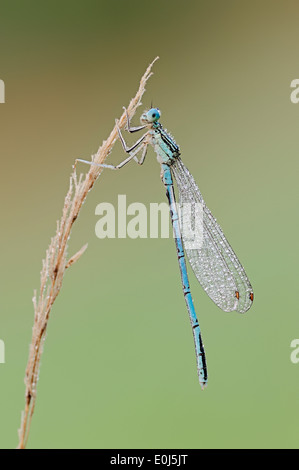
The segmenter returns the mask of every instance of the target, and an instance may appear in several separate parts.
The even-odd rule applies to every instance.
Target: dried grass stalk
[[[84,179],[82,173],[78,179],[75,167],[70,177],[69,189],[65,198],[61,219],[57,223],[56,233],[51,242],[42,265],[39,293],[34,292],[33,302],[35,315],[29,354],[25,377],[25,407],[22,413],[21,424],[19,431],[19,441],[18,448],[22,449],[26,447],[36,400],[36,392],[41,356],[51,309],[56,298],[60,291],[66,269],[79,259],[86,249],[86,245],[67,261],[67,248],[71,230],[88,193],[101,173],[102,168],[92,164]],[[145,91],[146,82],[152,74],[151,69],[158,56],[149,66],[141,79],[138,91],[130,103],[127,109],[130,119],[135,113],[137,108],[141,103],[141,99]],[[115,125],[108,138],[93,156],[93,161],[98,164],[104,163],[118,137],[117,129]],[[118,123],[120,128],[124,127],[127,118],[124,111]]]

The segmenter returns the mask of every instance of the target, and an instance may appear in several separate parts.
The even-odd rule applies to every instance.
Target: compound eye
[[[160,111],[156,108],[151,108],[148,113],[148,117],[150,122],[155,122],[159,119],[161,115]]]

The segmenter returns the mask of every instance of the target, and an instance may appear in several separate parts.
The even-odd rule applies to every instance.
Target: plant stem
[[[19,431],[19,449],[24,449],[27,443],[36,400],[36,388],[40,365],[40,361],[49,318],[53,304],[61,289],[65,270],[79,259],[87,247],[87,244],[67,261],[67,252],[68,242],[72,227],[89,192],[102,171],[102,167],[92,164],[84,179],[82,174],[78,179],[74,166],[71,176],[69,188],[65,200],[61,218],[57,223],[56,233],[49,246],[42,264],[39,294],[38,299],[35,291],[33,299],[34,309],[34,321],[28,361],[25,376],[25,407],[22,413],[21,424]],[[151,69],[158,56],[149,66],[140,80],[139,89],[127,108],[128,116],[132,118],[141,102],[145,89],[146,82],[152,74]],[[102,164],[110,153],[118,137],[117,129],[115,125],[108,138],[99,148],[97,152],[93,157],[93,163]],[[124,127],[126,120],[125,111],[118,122],[120,128]]]

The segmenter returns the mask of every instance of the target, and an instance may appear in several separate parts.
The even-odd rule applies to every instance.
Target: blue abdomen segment
[[[183,291],[193,333],[195,348],[199,381],[202,388],[207,384],[207,369],[204,348],[201,336],[201,333],[190,289],[183,244],[180,229],[178,213],[177,211],[172,176],[170,166],[166,164],[161,165],[163,174],[162,179],[164,185],[166,189],[166,193],[169,203],[171,220],[174,234],[181,277]]]

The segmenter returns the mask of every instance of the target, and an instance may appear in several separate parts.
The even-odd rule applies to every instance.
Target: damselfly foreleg
[[[140,142],[138,143],[139,147],[133,146],[134,151],[133,152],[131,148],[129,157],[124,160],[116,166],[107,164],[101,164],[91,161],[89,161],[81,159],[77,159],[75,160],[74,169],[76,168],[77,162],[79,162],[99,167],[104,168],[115,170],[119,170],[120,169],[132,160],[134,159],[138,164],[143,164],[145,157],[147,148],[147,144]],[[141,150],[143,150],[142,155],[139,162],[136,156]]]
[[[124,107],[122,108],[125,110],[127,122],[127,131],[131,133],[133,133],[142,130],[146,128],[146,125],[143,125],[135,127],[131,127],[130,124],[130,119],[126,108]]]

